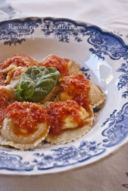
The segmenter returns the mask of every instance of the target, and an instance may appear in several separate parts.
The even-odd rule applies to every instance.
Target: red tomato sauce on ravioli
[[[6,88],[1,88],[0,91],[0,127],[1,127],[4,117],[6,108],[8,105],[14,102],[14,99],[9,97],[11,96],[10,95],[9,90],[5,89]]]
[[[90,89],[89,80],[85,78],[83,74],[76,74],[72,75],[63,77],[60,84],[61,90],[59,91],[64,92],[65,92],[70,96],[71,96],[73,100],[74,100],[86,109],[88,110],[88,109],[90,102],[89,97],[89,93]]]
[[[6,85],[6,74],[0,72],[0,84],[1,86]]]
[[[79,112],[80,108],[80,105],[76,102],[72,100],[66,100],[68,101],[63,101],[55,102],[51,103],[49,107],[48,105],[47,111],[49,120],[50,128],[50,134],[57,135],[61,133],[62,132],[62,128],[64,120],[67,116],[71,115],[73,117],[74,121],[76,121],[79,127],[83,125],[83,121],[81,120]]]
[[[26,102],[14,102],[14,103],[10,105],[7,107],[5,117],[13,119],[13,123],[15,127],[14,130],[15,134],[19,135],[21,134],[25,136],[25,135],[27,136],[35,132],[37,128],[37,125],[44,122],[47,122],[47,114],[46,109],[45,109],[41,106],[34,103]],[[23,131],[24,130],[26,131]]]
[[[21,68],[15,68],[17,69],[13,69],[10,71],[8,73],[9,78],[15,80],[19,79],[19,78],[25,70],[24,70]]]
[[[11,65],[19,66],[26,67],[32,66],[36,65],[36,62],[31,58],[27,56],[23,55],[17,55],[6,59],[3,63],[0,64],[0,69],[4,69]]]
[[[62,76],[69,75],[68,69],[67,60],[59,57],[55,55],[51,55],[49,56],[45,59],[43,63],[41,63],[42,66],[49,67],[54,67],[59,71]]]

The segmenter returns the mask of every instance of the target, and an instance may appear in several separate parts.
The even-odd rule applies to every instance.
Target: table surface
[[[63,173],[51,175],[39,176],[27,176],[29,177],[21,176],[0,176],[0,191],[36,191],[34,190],[41,191],[43,190],[48,191],[99,191],[124,191],[128,190],[128,155],[127,150],[128,144],[127,144],[117,152],[110,156],[106,159],[90,166],[81,169]],[[15,18],[30,16],[42,16],[64,17],[82,21],[97,25],[107,30],[112,31],[117,34],[122,36],[127,43],[128,41],[128,0],[46,0],[48,1],[42,0],[0,0],[0,21]]]

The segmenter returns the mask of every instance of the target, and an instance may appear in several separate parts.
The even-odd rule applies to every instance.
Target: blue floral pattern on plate
[[[20,44],[24,41],[27,41],[28,37],[30,37],[38,31],[39,33],[47,38],[53,37],[59,41],[63,43],[69,43],[73,41],[76,43],[80,43],[86,41],[90,46],[89,51],[94,54],[103,59],[107,56],[110,60],[115,61],[123,59],[123,63],[116,69],[117,74],[121,73],[118,77],[117,90],[121,92],[120,98],[126,100],[128,93],[128,47],[121,38],[111,33],[105,32],[99,28],[95,26],[88,25],[83,23],[77,22],[67,19],[43,18],[45,19],[37,18],[28,18],[24,19],[19,19],[10,21],[0,22],[0,40],[5,46],[14,45],[18,43]],[[59,169],[61,171],[71,167],[76,167],[82,164],[85,165],[89,161],[98,157],[104,157],[110,148],[114,148],[109,152],[111,152],[115,149],[120,145],[125,143],[126,138],[128,138],[128,102],[124,102],[119,109],[115,108],[106,118],[102,126],[103,130],[101,132],[101,141],[93,140],[87,140],[83,139],[76,144],[71,144],[64,146],[59,146],[55,148],[51,148],[46,153],[43,149],[38,151],[27,151],[27,155],[29,152],[31,160],[29,160],[22,155],[25,155],[25,151],[21,153],[19,151],[16,155],[14,150],[8,151],[0,151],[0,171],[5,170],[5,174],[11,172],[19,174],[22,172],[33,172],[33,174],[44,173],[44,172],[49,173],[52,168],[54,170]],[[87,78],[90,79],[91,75],[89,69],[85,67],[81,67],[82,70]],[[121,91],[123,88],[123,92]]]
[[[74,146],[66,147],[60,147],[56,149],[52,149],[52,151],[50,155],[45,155],[44,153],[40,154],[41,153],[36,153],[34,154],[35,158],[33,162],[35,163],[39,171],[40,170],[44,170],[51,169],[55,168],[68,166],[76,164],[79,162],[80,163],[87,160],[91,159],[91,158],[99,155],[103,153],[105,150],[101,145],[100,143],[92,142],[82,141],[78,147]]]
[[[126,90],[122,93],[122,97],[125,98],[127,98],[128,96],[128,60],[126,63],[122,63],[121,67],[116,71],[123,73],[119,76],[119,81],[117,86],[118,88],[118,90],[120,90],[124,88]]]
[[[1,170],[4,169],[12,171],[18,171],[16,170],[21,171],[25,171],[23,170],[28,171],[34,170],[33,169],[33,165],[30,165],[29,162],[22,162],[22,157],[18,155],[12,154],[5,152],[0,152],[0,168]]]
[[[115,109],[108,119],[104,122],[103,126],[107,124],[108,124],[108,128],[107,128],[102,132],[103,136],[104,136],[107,138],[102,141],[106,144],[103,145],[106,147],[110,147],[120,143],[124,138],[125,140],[125,136],[126,138],[128,134],[128,103],[124,104],[122,108],[118,113]]]

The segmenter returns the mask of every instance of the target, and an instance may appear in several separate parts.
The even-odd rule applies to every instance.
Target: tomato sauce
[[[74,100],[86,109],[88,110],[88,109],[90,102],[89,97],[89,93],[90,89],[89,80],[86,79],[83,74],[76,74],[72,75],[63,77],[60,83],[60,92],[64,92],[66,93]]]
[[[41,123],[47,122],[47,113],[46,109],[41,106],[34,103],[26,102],[14,102],[14,103],[10,105],[7,107],[5,117],[13,119],[13,123],[15,128],[14,129],[14,130],[17,135],[21,135],[21,134],[25,136],[25,135],[27,136],[31,134],[37,130],[37,125]],[[24,130],[26,131],[23,131]]]
[[[6,85],[6,74],[0,72],[0,84],[1,86]]]
[[[68,60],[61,58],[55,55],[51,55],[47,57],[44,61],[44,62],[41,63],[42,66],[49,67],[54,67],[59,71],[62,76],[69,75],[67,61],[68,63]]]
[[[72,100],[66,100],[68,101],[64,101],[54,102],[49,105],[51,106],[48,106],[47,110],[48,116],[50,127],[50,134],[57,135],[61,133],[62,132],[62,128],[64,123],[64,119],[68,116],[69,116],[69,115],[73,117],[74,121],[76,121],[79,127],[81,127],[83,125],[83,121],[81,120],[79,112],[80,108],[80,105],[76,102]]]
[[[14,100],[15,99],[11,98],[9,90],[5,89],[6,88],[1,88],[0,91],[0,129],[4,118],[6,107],[10,104],[14,102]]]
[[[10,71],[8,73],[9,78],[15,80],[19,79],[19,77],[23,74],[21,73],[25,72],[25,67],[23,68],[17,68],[13,69]]]
[[[32,66],[36,65],[36,61],[29,57],[24,55],[15,55],[15,56],[8,58],[2,63],[0,65],[0,69],[4,69],[11,65],[19,66],[26,67]]]

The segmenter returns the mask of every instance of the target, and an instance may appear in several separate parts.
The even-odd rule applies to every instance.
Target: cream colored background
[[[128,144],[115,154],[104,160],[98,163],[88,167],[73,171],[59,174],[51,175],[27,177],[5,176],[0,176],[0,191],[124,191],[128,190],[128,177],[126,174],[128,171]],[[14,18],[26,16],[44,16],[65,17],[77,20],[88,22],[99,26],[110,31],[112,31],[120,35],[128,42],[127,38],[128,32],[128,0],[6,0],[0,0],[0,20],[5,20],[9,18]]]

